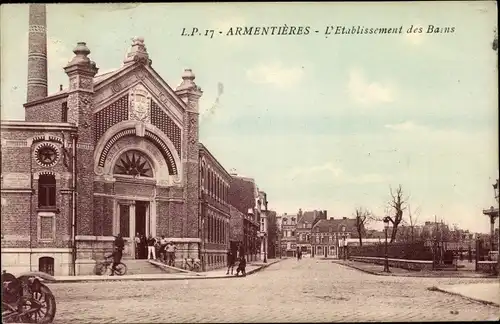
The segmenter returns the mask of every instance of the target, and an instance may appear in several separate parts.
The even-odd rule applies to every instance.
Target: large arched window
[[[54,175],[50,174],[43,174],[39,176],[38,189],[38,206],[47,208],[48,207],[56,207],[56,180]]]
[[[152,168],[150,163],[146,157],[142,152],[133,150],[123,153],[117,161],[114,168],[114,174],[123,175],[135,176],[148,177],[153,177],[153,173]]]

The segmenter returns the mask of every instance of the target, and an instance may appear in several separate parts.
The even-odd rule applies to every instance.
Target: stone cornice
[[[56,123],[36,122],[16,121],[2,120],[0,124],[1,130],[25,130],[48,131],[64,131],[77,132],[78,128],[75,124],[67,123]]]

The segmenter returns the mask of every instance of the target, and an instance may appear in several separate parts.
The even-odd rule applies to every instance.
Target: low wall
[[[433,266],[433,261],[421,260],[417,260],[397,259],[389,258],[388,261],[390,267],[401,268],[409,270],[417,271],[426,270],[432,270]],[[377,257],[350,256],[349,256],[350,260],[354,261],[379,264],[380,265],[384,265],[385,261],[385,258]]]
[[[496,261],[478,261],[476,271],[479,272],[489,273],[494,274],[498,273],[498,262]]]
[[[72,266],[71,259],[71,249],[67,248],[2,248],[1,253],[1,269],[16,275],[29,271],[41,271],[39,262],[41,257],[49,257],[53,259],[53,274],[57,276],[65,276],[70,274]]]

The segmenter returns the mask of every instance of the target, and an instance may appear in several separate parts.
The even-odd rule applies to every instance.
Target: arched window
[[[40,258],[39,259],[39,270],[40,272],[44,272],[50,275],[54,276],[54,259],[51,257],[42,257]]]
[[[153,173],[151,165],[146,157],[142,152],[134,150],[126,152],[122,154],[116,163],[114,169],[114,174],[134,176],[149,177],[153,177]]]
[[[50,174],[43,174],[39,176],[38,191],[38,206],[47,208],[48,207],[56,207],[56,180],[54,175]]]

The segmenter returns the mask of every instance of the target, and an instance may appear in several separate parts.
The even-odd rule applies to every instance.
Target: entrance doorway
[[[135,201],[135,232],[138,233],[146,238],[151,234],[151,230],[149,225],[149,202],[145,201]],[[136,259],[146,259],[147,255],[147,247],[144,241],[138,246],[135,247],[139,249],[136,254]]]
[[[149,202],[143,201],[136,201],[135,204],[136,208],[135,213],[135,226],[136,232],[140,234],[144,234],[146,237],[149,236],[150,232],[148,224],[148,218],[149,218],[147,214]]]

